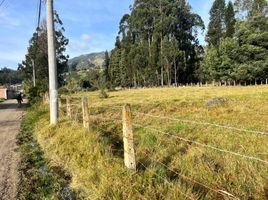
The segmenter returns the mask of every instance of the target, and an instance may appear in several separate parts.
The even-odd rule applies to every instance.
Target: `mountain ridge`
[[[91,68],[95,68],[99,67],[99,68],[103,67],[103,65],[105,58],[105,51],[101,51],[103,52],[96,52],[85,54],[83,54],[79,56],[74,57],[70,59],[69,59],[68,63],[69,69],[71,69],[77,71],[86,70]]]

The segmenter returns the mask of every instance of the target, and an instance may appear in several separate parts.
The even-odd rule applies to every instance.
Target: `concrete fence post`
[[[61,98],[58,98],[58,105],[60,109],[62,106]]]
[[[266,85],[268,85],[268,79],[266,79]]]
[[[43,97],[43,101],[45,104],[49,104],[49,94],[50,93],[46,92]]]
[[[129,104],[128,104],[123,107],[122,117],[123,117],[122,123],[123,121],[123,133],[124,151],[124,161],[125,165],[127,168],[135,171],[136,169],[136,164],[134,147],[133,134],[132,120],[132,116],[131,109]]]
[[[82,109],[83,119],[83,123],[84,129],[85,127],[88,131],[89,129],[89,110],[88,103],[89,105],[88,97],[83,97],[82,100]]]
[[[71,101],[71,97],[66,97],[66,107],[67,115],[71,120],[72,116]]]

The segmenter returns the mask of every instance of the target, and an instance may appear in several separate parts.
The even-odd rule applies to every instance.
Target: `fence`
[[[181,122],[189,124],[195,124],[203,126],[211,126],[215,128],[226,129],[253,134],[264,135],[268,135],[268,132],[262,131],[257,131],[245,129],[229,126],[224,125],[205,122],[201,122],[183,119],[174,118],[154,115],[149,114],[140,112],[132,112],[129,104],[122,106],[114,106],[110,108],[118,112],[121,111],[122,113],[121,117],[115,118],[108,117],[102,116],[94,116],[91,112],[89,101],[88,97],[82,97],[82,99],[75,99],[67,96],[65,100],[59,99],[60,104],[60,108],[66,109],[66,113],[69,119],[75,122],[81,121],[85,129],[89,130],[91,126],[92,119],[96,119],[104,121],[109,121],[113,123],[122,123],[123,149],[118,151],[122,151],[124,155],[124,163],[125,167],[136,172],[138,164],[146,168],[144,164],[136,160],[134,141],[134,137],[133,132],[135,127],[151,131],[157,134],[165,135],[175,140],[177,140],[195,145],[199,147],[208,149],[215,152],[227,154],[238,157],[238,158],[253,162],[257,162],[268,166],[268,161],[254,156],[246,155],[232,151],[196,141],[185,138],[160,130],[156,128],[140,124],[133,121],[133,117],[146,116],[146,117],[169,120],[174,121]],[[221,196],[227,196],[228,198],[237,199],[235,196],[225,190],[220,190],[202,183],[179,172],[171,168],[164,163],[157,160],[151,158],[152,161],[164,167],[171,172],[175,174],[182,179],[187,182],[198,185],[204,188]],[[157,176],[168,182],[165,178],[157,174],[154,174]],[[186,195],[185,198],[194,199]],[[66,106],[61,102],[66,102]],[[79,113],[82,114],[82,116],[79,116]],[[99,107],[105,109],[105,107]],[[146,156],[149,153],[145,153]]]
[[[232,86],[251,86],[264,85],[268,85],[268,78],[262,80],[248,81],[221,81],[203,82],[194,82],[183,84],[177,83],[179,84],[174,84],[171,86],[178,87],[197,87],[210,87],[208,86],[218,87],[225,86],[223,87]]]

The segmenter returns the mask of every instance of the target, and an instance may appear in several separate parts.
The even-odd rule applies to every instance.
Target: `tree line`
[[[155,86],[175,85],[193,82],[218,81],[224,82],[231,81],[249,82],[254,81],[264,81],[268,76],[268,6],[266,0],[235,0],[233,5],[232,0],[226,4],[225,0],[215,0],[210,10],[210,20],[206,35],[207,47],[199,44],[198,35],[205,30],[204,22],[198,14],[194,13],[188,1],[184,0],[135,0],[133,6],[130,7],[130,13],[123,16],[119,24],[119,29],[114,48],[110,53],[106,52],[104,65],[103,69],[93,69],[86,73],[68,73],[68,55],[64,54],[69,41],[64,35],[63,23],[55,11],[57,65],[59,86],[65,85],[67,89],[76,90],[76,88],[94,88],[101,89],[105,88],[124,87]],[[29,41],[28,52],[19,67],[19,72],[23,75],[26,92],[32,91],[36,94],[45,93],[48,89],[48,64],[46,23],[45,19]],[[33,87],[33,69],[35,65],[36,87]]]
[[[26,93],[30,94],[34,96],[38,96],[43,93],[49,91],[49,82],[48,59],[47,32],[46,21],[47,20],[43,20],[41,24],[33,34],[33,35],[29,41],[29,45],[27,53],[24,60],[19,64],[18,69],[23,75],[24,79],[24,88]],[[56,58],[57,66],[58,82],[59,86],[64,85],[64,78],[63,74],[68,71],[68,64],[67,64],[69,56],[65,54],[66,48],[69,42],[69,41],[64,35],[65,30],[63,26],[63,23],[55,10],[54,15],[56,45],[55,43],[56,49]],[[33,86],[33,68],[35,68],[36,86]]]
[[[139,86],[168,85],[198,80],[196,73],[200,65],[201,55],[204,49],[199,44],[197,37],[198,31],[202,31],[205,29],[203,21],[200,16],[192,11],[189,3],[185,0],[136,0],[130,10],[130,14],[125,14],[120,21],[118,35],[116,39],[115,48],[112,50],[110,58],[106,57],[105,66],[105,76],[107,81],[112,86],[135,87]]]
[[[5,85],[20,84],[22,83],[22,79],[23,79],[22,75],[19,71],[10,69],[5,67],[0,69],[0,85]]]
[[[175,85],[192,82],[207,81],[243,81],[262,80],[268,77],[268,33],[267,4],[267,0],[236,0],[233,5],[232,0],[226,4],[225,0],[215,0],[210,10],[210,21],[206,36],[207,46],[200,46],[198,39],[197,34],[205,30],[204,23],[200,16],[192,11],[190,4],[185,0],[135,0],[134,4],[130,9],[130,14],[125,14],[122,18],[119,24],[119,31],[116,39],[115,46],[110,55],[106,52],[106,57],[104,65],[104,75],[107,84],[111,87],[121,86],[126,87]]]
[[[210,21],[206,38],[208,45],[202,66],[202,72],[201,76],[202,80],[229,81],[234,81],[248,83],[253,81],[260,82],[268,78],[268,8],[266,0],[235,0],[234,5],[230,1],[226,8],[224,0],[215,0],[210,11]]]

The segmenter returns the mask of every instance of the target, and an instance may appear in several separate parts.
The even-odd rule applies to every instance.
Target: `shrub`
[[[102,90],[101,88],[99,97],[103,99],[105,99],[109,97],[109,96],[105,90],[103,88]]]

